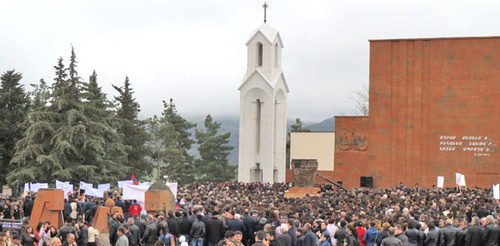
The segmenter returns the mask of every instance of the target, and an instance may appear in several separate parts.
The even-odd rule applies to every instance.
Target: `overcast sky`
[[[108,96],[116,95],[111,84],[121,85],[128,74],[142,109],[141,118],[161,113],[163,100],[173,97],[181,114],[186,116],[211,114],[216,116],[237,115],[239,108],[239,86],[246,69],[246,42],[251,32],[263,22],[262,0],[130,0],[40,1],[0,0],[0,73],[13,69],[23,73],[23,84],[36,83],[41,77],[51,84],[57,59],[61,55],[67,62],[72,44],[78,57],[80,74],[86,81],[94,68],[98,74],[98,80]],[[350,110],[348,96],[364,83],[368,83],[369,39],[470,36],[497,36],[500,29],[500,1],[494,0],[465,1],[453,0],[382,1],[324,0],[313,1],[283,0],[268,0],[268,23],[279,30],[284,44],[282,67],[290,89],[288,104],[288,117],[293,118],[299,117],[308,121],[318,121],[334,115],[340,109]]]

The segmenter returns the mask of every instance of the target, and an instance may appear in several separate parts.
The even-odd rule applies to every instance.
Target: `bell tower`
[[[246,182],[267,182],[272,183],[285,181],[286,137],[286,101],[289,90],[283,73],[281,69],[281,57],[283,46],[279,32],[266,23],[266,14],[267,4],[264,4],[264,23],[254,30],[247,42],[247,70],[238,90],[240,91],[240,114],[238,180]]]

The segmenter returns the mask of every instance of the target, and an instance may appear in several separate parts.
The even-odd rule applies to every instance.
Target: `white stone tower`
[[[265,23],[258,27],[251,35],[247,43],[247,71],[239,88],[240,94],[240,115],[239,148],[238,180],[245,182],[267,182],[272,183],[285,181],[286,137],[287,132],[286,125],[286,107],[288,87],[281,69],[281,53],[283,45],[278,31],[269,25]]]

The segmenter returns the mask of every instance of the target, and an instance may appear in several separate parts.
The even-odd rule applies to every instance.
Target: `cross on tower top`
[[[267,20],[266,17],[266,11],[268,7],[268,5],[265,1],[262,7],[264,8],[264,22],[265,24]]]

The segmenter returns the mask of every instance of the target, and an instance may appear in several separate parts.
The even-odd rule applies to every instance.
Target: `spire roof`
[[[278,30],[266,23],[261,24],[258,28],[254,30],[250,36],[249,40],[247,43],[258,33],[260,32],[269,42],[269,43],[273,43],[277,36],[279,36],[279,34]]]

